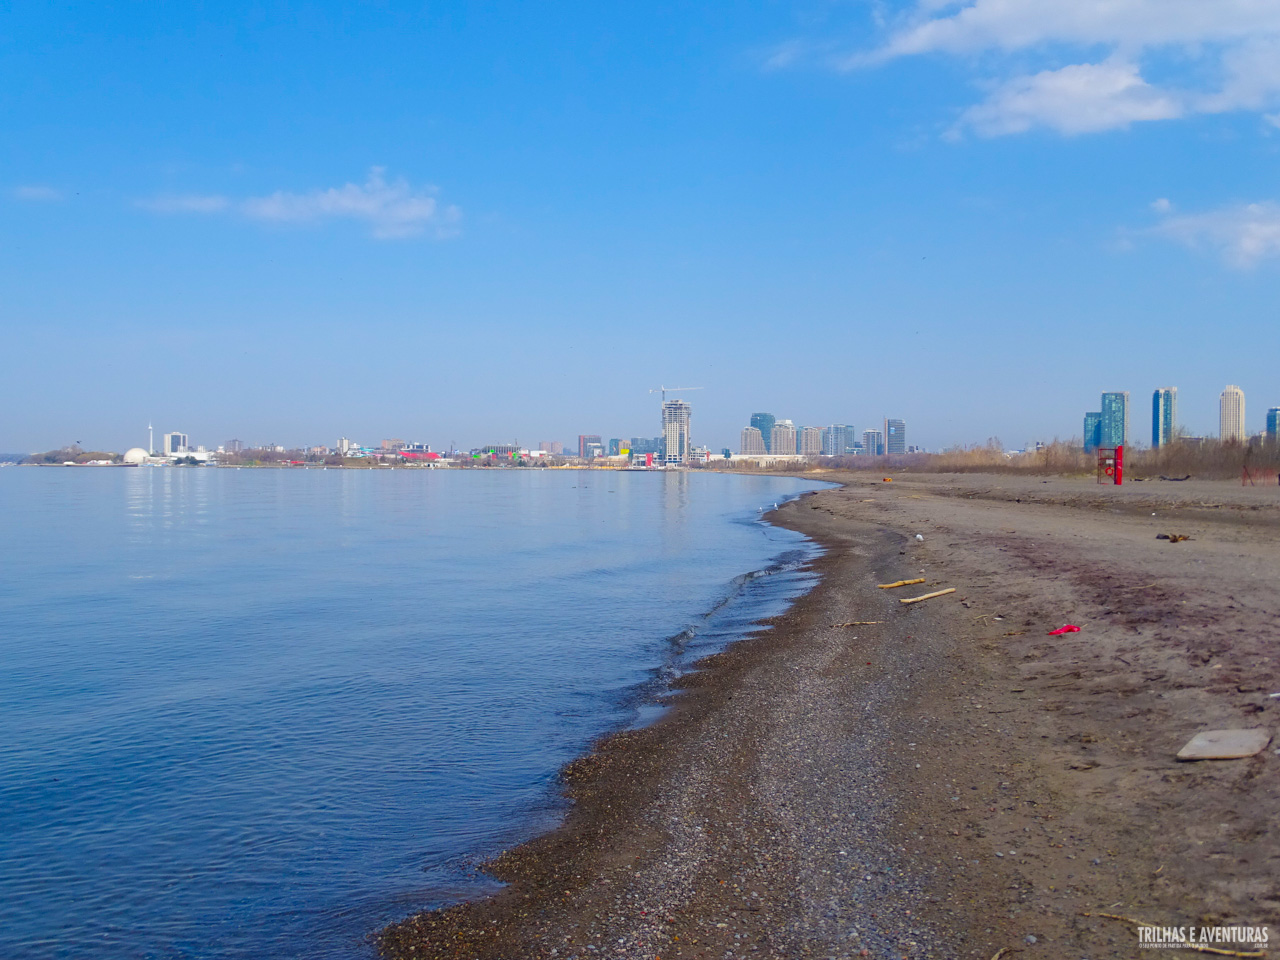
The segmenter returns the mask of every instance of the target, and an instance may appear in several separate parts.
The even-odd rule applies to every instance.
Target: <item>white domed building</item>
[[[144,449],[139,447],[135,447],[128,450],[123,457],[123,463],[126,465],[140,465],[146,462],[149,456],[148,452]]]

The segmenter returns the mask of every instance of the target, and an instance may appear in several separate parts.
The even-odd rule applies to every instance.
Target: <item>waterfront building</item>
[[[1266,438],[1270,443],[1275,444],[1280,438],[1280,407],[1273,407],[1268,409],[1266,417]]]
[[[1220,440],[1224,442],[1242,442],[1246,439],[1245,424],[1245,399],[1243,391],[1236,385],[1228,385],[1220,396]]]
[[[797,431],[792,421],[788,419],[776,421],[771,430],[769,443],[767,447],[769,453],[776,455],[797,455]]]
[[[578,439],[579,445],[578,456],[583,459],[591,459],[595,456],[599,456],[599,452],[594,453],[588,448],[594,448],[598,451],[603,451],[603,445],[601,435],[579,435]]]
[[[1084,415],[1083,430],[1083,444],[1085,453],[1095,452],[1101,445],[1101,432],[1102,416],[1101,412],[1088,412]]]
[[[798,454],[805,456],[819,456],[822,452],[822,432],[818,427],[805,426],[800,429],[798,435]]]
[[[662,420],[664,448],[664,462],[670,465],[680,465],[688,463],[691,450],[690,430],[691,420],[691,405],[681,400],[669,400],[662,403]]]
[[[539,451],[554,456],[563,455],[563,443],[558,441],[542,441],[539,445]]]
[[[162,456],[169,457],[185,455],[189,450],[189,436],[180,432],[171,432],[163,435]]]
[[[745,455],[763,455],[767,453],[762,434],[759,428],[752,426],[747,426],[741,431],[740,446],[740,454]]]
[[[1101,399],[1101,419],[1100,446],[1110,448],[1127,445],[1130,437],[1129,394],[1126,390],[1103,393]]]
[[[772,431],[777,419],[771,413],[753,413],[750,418],[749,425],[761,431],[766,452],[772,452]]]
[[[608,455],[612,457],[621,455],[624,448],[624,441],[618,438],[613,438],[608,441]]]
[[[881,431],[873,430],[866,430],[863,434],[862,446],[864,454],[877,456],[885,454],[884,436]]]
[[[906,453],[906,441],[905,420],[885,418],[884,423],[884,434],[885,452],[890,455]]]
[[[833,424],[822,430],[822,451],[824,455],[835,456],[850,454],[855,452],[856,436],[854,427],[846,424]]]
[[[1153,394],[1152,417],[1152,448],[1158,449],[1176,439],[1176,419],[1177,387],[1167,387],[1155,390]]]

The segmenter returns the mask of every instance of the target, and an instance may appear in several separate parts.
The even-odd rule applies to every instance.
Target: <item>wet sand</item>
[[[386,957],[452,958],[617,957],[990,957],[1002,948],[1019,948],[1021,957],[1131,958],[1142,952],[1129,925],[1095,916],[1101,911],[1168,925],[1232,923],[1280,929],[1280,790],[1275,742],[1254,759],[1180,765],[1173,754],[1202,728],[1276,726],[1280,683],[1280,490],[1219,483],[1139,483],[1117,488],[1073,480],[977,476],[900,479],[831,476],[849,484],[787,504],[772,519],[824,543],[820,584],[766,631],[710,659],[683,681],[673,710],[650,728],[614,735],[564,772],[573,807],[562,828],[493,860],[492,873],[510,884],[494,897],[411,918],[382,932],[378,943]],[[905,607],[897,597],[945,587],[957,593]],[[915,576],[928,583],[888,592],[875,584]],[[1080,633],[1049,637],[1064,622],[1081,626]],[[1186,543],[1157,540],[1158,533],[1188,534]]]

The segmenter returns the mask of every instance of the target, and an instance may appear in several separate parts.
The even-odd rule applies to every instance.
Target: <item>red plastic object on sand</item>
[[[1080,632],[1080,627],[1068,624],[1060,628],[1053,631],[1050,631],[1048,635],[1052,636],[1070,633]]]

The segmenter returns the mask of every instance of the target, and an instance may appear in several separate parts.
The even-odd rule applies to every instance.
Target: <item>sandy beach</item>
[[[496,858],[490,871],[509,885],[493,897],[412,918],[381,933],[379,948],[392,958],[677,957],[991,957],[1004,948],[1047,958],[1125,958],[1140,955],[1133,926],[1102,913],[1168,925],[1268,925],[1280,937],[1280,835],[1271,827],[1280,813],[1276,742],[1247,760],[1178,763],[1174,755],[1198,730],[1276,726],[1280,687],[1280,488],[1191,481],[1098,486],[1093,481],[974,475],[895,478],[832,475],[847,485],[787,504],[772,518],[823,543],[820,584],[766,631],[708,660],[682,681],[672,709],[655,725],[609,737],[563,775],[573,807],[562,828]],[[910,606],[898,598],[952,587],[956,593]],[[882,591],[876,584],[923,577],[926,583]],[[1068,622],[1080,632],[1048,636]]]

